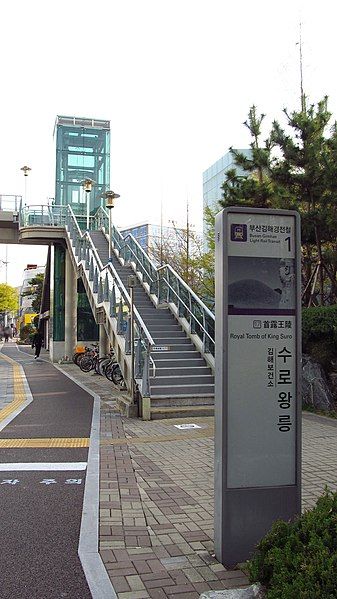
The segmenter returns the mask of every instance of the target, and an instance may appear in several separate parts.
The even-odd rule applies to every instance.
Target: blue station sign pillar
[[[299,216],[297,212],[241,208],[226,208],[217,215],[215,232],[216,254],[216,354],[215,447],[215,548],[217,560],[228,566],[249,559],[256,544],[270,528],[275,519],[288,519],[300,512],[301,490],[301,411],[300,358],[301,346],[300,227]]]

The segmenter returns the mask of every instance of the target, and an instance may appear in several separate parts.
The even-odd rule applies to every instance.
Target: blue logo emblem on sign
[[[247,225],[245,224],[231,224],[231,241],[240,242],[246,242],[247,240]]]

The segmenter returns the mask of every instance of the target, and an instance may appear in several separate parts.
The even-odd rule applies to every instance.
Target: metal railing
[[[115,226],[112,226],[112,241],[120,256],[127,262],[134,262],[136,271],[141,275],[142,281],[148,284],[151,292],[156,295],[159,303],[173,303],[176,307],[178,316],[185,318],[189,326],[190,334],[197,335],[202,343],[202,352],[214,354],[215,336],[215,317],[213,313],[200,299],[175,271],[168,264],[157,268],[133,236],[129,234],[124,238]],[[49,226],[65,226],[66,222],[71,227],[78,243],[89,244],[90,248],[90,261],[88,267],[93,263],[93,277],[97,269],[97,275],[99,279],[105,271],[109,273],[109,282],[111,277],[115,281],[120,279],[111,264],[103,268],[88,237],[81,230],[79,223],[79,217],[75,215],[70,207],[54,206],[31,206],[22,208],[20,212],[20,226],[44,225]],[[94,215],[90,217],[90,228],[96,230],[103,229],[106,234],[109,229],[109,215],[101,206]],[[119,293],[122,300],[123,310],[130,313],[129,296],[121,281],[118,285],[114,282],[115,296]],[[139,337],[144,344],[148,343],[148,332],[144,324],[138,319]],[[148,364],[150,361],[150,344],[146,351],[148,352]],[[112,310],[117,313],[116,306]],[[112,288],[109,293],[113,293]]]
[[[127,234],[124,238],[114,226],[112,232],[112,240],[114,247],[118,249],[119,255],[127,262],[133,262],[143,281],[149,285],[150,292],[156,295],[159,303],[172,303],[177,307],[178,315],[186,319],[190,328],[190,333],[198,336],[202,344],[202,351],[214,355],[215,349],[215,318],[214,314],[182,279],[171,266],[167,265],[157,268],[132,234]],[[96,227],[108,231],[108,213],[101,207],[95,215]]]
[[[66,225],[73,250],[78,263],[82,263],[84,268],[87,272],[89,283],[92,283],[92,294],[97,294],[96,299],[97,306],[104,303],[108,304],[108,317],[116,320],[116,330],[118,335],[125,336],[125,355],[131,355],[131,302],[129,294],[112,264],[103,265],[88,232],[82,232],[72,209],[68,206],[68,214]],[[139,384],[141,395],[145,397],[150,397],[150,378],[151,348],[155,345],[154,341],[136,308],[134,306],[134,323],[135,355],[134,368],[135,378]]]
[[[95,214],[93,218],[93,230],[99,230],[104,229],[104,232],[108,234],[109,230],[109,216],[104,208],[100,207]],[[118,251],[120,253],[124,240],[121,234],[116,227],[112,224],[111,234],[112,232],[112,241],[113,245]]]
[[[170,265],[165,265],[157,269],[158,277],[158,283],[157,294],[159,303],[165,302],[174,304],[177,308],[178,316],[186,319],[189,325],[191,334],[196,334],[202,342],[202,349],[204,353],[210,353],[214,356],[215,338],[215,316],[177,273]]]
[[[22,196],[18,195],[12,195],[0,194],[0,211],[7,211],[18,212],[21,210],[22,204]]]
[[[65,226],[68,212],[68,206],[33,205],[33,206],[22,206],[19,213],[19,227],[45,226]]]
[[[132,234],[127,234],[125,238],[123,238],[123,244],[121,248],[121,255],[126,262],[135,262],[137,269],[142,275],[143,282],[147,283],[150,289],[150,293],[155,293],[156,289],[157,275],[157,271],[156,267],[149,257]]]

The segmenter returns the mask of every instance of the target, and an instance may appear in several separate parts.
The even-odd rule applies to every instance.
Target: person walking
[[[35,348],[35,355],[34,359],[36,359],[39,357],[41,349],[43,342],[43,337],[40,331],[37,331],[34,335],[32,341],[32,348],[36,347]]]
[[[7,326],[4,329],[4,336],[5,342],[8,342],[9,338],[11,335],[11,328]]]

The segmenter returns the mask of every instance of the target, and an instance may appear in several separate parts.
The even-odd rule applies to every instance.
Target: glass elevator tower
[[[70,205],[76,215],[85,215],[87,199],[81,183],[86,179],[92,179],[94,183],[90,196],[90,214],[94,213],[98,207],[104,205],[103,194],[110,188],[110,121],[106,120],[84,118],[64,116],[57,116],[54,131],[56,138],[56,172],[55,205]]]

